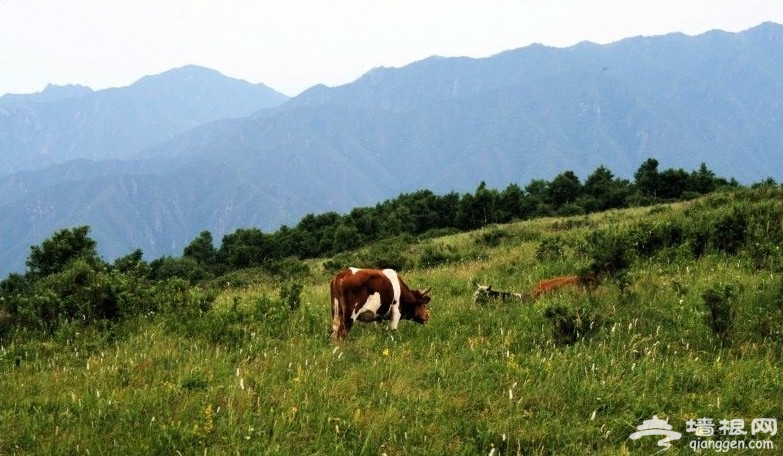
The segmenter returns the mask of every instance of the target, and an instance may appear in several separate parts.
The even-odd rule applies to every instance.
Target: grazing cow
[[[389,319],[391,329],[396,330],[400,319],[407,319],[423,324],[429,320],[429,312],[426,306],[432,299],[427,295],[430,290],[410,290],[396,271],[389,269],[380,270],[370,269],[348,268],[339,272],[331,282],[332,320],[332,339],[341,339],[345,338],[356,320],[367,322]]]

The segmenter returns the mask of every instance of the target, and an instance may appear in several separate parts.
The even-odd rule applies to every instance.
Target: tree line
[[[370,207],[358,207],[345,214],[334,212],[306,215],[293,227],[283,226],[275,232],[265,233],[257,228],[241,228],[223,237],[218,248],[210,231],[203,231],[187,245],[180,257],[164,256],[148,263],[142,260],[143,253],[140,249],[115,261],[114,267],[125,270],[133,269],[153,280],[178,277],[194,282],[241,269],[259,267],[284,275],[297,266],[294,260],[332,256],[383,240],[403,236],[434,236],[447,233],[473,230],[489,225],[548,216],[572,216],[611,209],[645,205],[691,198],[709,193],[720,188],[735,188],[740,185],[736,180],[717,177],[703,162],[698,170],[689,172],[673,168],[660,171],[657,159],[649,158],[635,171],[633,181],[616,177],[606,166],[600,166],[582,182],[573,171],[565,171],[551,180],[534,179],[525,188],[514,182],[502,190],[492,189],[482,181],[473,193],[436,195],[432,191],[424,190],[403,194]],[[91,265],[100,262],[93,241],[87,237],[88,226],[58,232],[42,245],[32,247],[26,277],[34,278],[62,268],[69,259],[86,255]],[[46,251],[47,243],[60,245]],[[11,278],[18,281],[18,274]]]
[[[525,188],[510,183],[504,190],[490,189],[483,181],[473,193],[437,195],[427,189],[405,194],[370,207],[358,207],[346,214],[331,212],[307,215],[294,227],[284,226],[274,233],[264,233],[256,228],[242,228],[224,236],[216,249],[210,231],[203,231],[186,246],[181,257],[168,256],[146,262],[140,249],[109,263],[98,255],[96,242],[90,238],[88,226],[60,230],[37,246],[32,246],[24,274],[12,274],[0,283],[0,340],[13,328],[26,328],[36,333],[54,333],[62,324],[71,325],[75,322],[106,321],[150,313],[209,308],[216,291],[191,285],[247,268],[261,268],[271,275],[286,278],[299,277],[308,270],[301,259],[330,257],[368,245],[378,246],[406,244],[418,237],[430,237],[543,216],[565,216],[690,198],[724,188],[740,187],[736,181],[717,177],[704,165],[690,173],[677,168],[659,171],[656,159],[648,159],[637,170],[632,181],[615,177],[607,167],[601,165],[582,182],[572,171],[563,172],[550,181],[533,180]],[[771,178],[766,184],[776,185]]]
[[[305,259],[330,256],[393,237],[431,235],[473,230],[489,225],[546,216],[568,216],[690,198],[709,193],[720,188],[739,187],[737,180],[718,177],[704,164],[692,172],[676,169],[659,170],[659,161],[650,157],[635,172],[633,181],[616,177],[606,166],[600,166],[582,182],[573,171],[565,171],[550,181],[540,179],[532,180],[525,188],[513,182],[503,190],[491,189],[482,181],[473,193],[437,195],[428,190],[421,190],[379,203],[373,207],[358,207],[345,214],[333,212],[305,215],[295,227],[284,226],[274,233],[265,233],[255,228],[243,228],[223,237],[219,248],[215,248],[211,233],[205,230],[185,248],[181,258],[164,258],[153,262],[152,268],[165,276],[173,269],[187,270],[196,275],[220,275],[232,270],[251,267],[274,267],[277,261],[287,258]]]

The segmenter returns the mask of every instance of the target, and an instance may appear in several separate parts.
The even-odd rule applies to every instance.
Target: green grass
[[[0,454],[209,454],[472,455],[476,454],[575,455],[652,454],[660,450],[652,436],[631,442],[627,437],[653,415],[668,419],[674,430],[685,433],[685,421],[701,417],[745,419],[748,430],[752,418],[783,417],[783,342],[763,324],[774,319],[781,288],[780,271],[758,269],[747,256],[711,253],[696,259],[672,250],[632,262],[626,287],[610,278],[591,291],[564,288],[532,303],[494,303],[478,306],[471,301],[475,283],[491,284],[497,289],[529,292],[539,279],[575,272],[589,263],[578,246],[594,228],[619,229],[642,220],[666,220],[702,203],[697,201],[654,209],[640,208],[565,219],[540,219],[423,241],[407,253],[413,256],[437,247],[452,254],[436,267],[404,270],[405,281],[414,288],[433,287],[432,320],[426,327],[404,320],[396,333],[377,323],[355,325],[348,339],[335,344],[326,337],[330,326],[328,276],[318,261],[309,263],[314,273],[304,283],[298,310],[267,310],[279,290],[268,280],[221,292],[212,310],[193,321],[177,322],[165,314],[139,317],[103,331],[93,328],[64,328],[52,339],[11,340],[2,347]],[[734,324],[727,339],[716,338],[707,323],[703,292],[728,283],[736,287]],[[545,311],[557,305],[577,316],[583,332],[570,344],[559,340]],[[566,246],[561,257],[540,261],[535,254],[543,238],[559,236]],[[667,454],[691,454],[687,442],[695,437],[687,433]],[[777,436],[771,438],[779,449],[783,444]]]

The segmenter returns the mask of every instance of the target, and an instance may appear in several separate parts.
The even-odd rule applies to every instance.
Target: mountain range
[[[200,231],[209,230],[217,240],[238,228],[253,226],[269,232],[311,213],[342,212],[423,188],[438,192],[471,192],[482,182],[500,189],[514,182],[525,187],[531,179],[549,179],[568,169],[583,178],[602,164],[619,176],[629,177],[646,158],[655,157],[663,167],[697,168],[702,162],[719,175],[750,183],[783,176],[783,26],[768,22],[740,33],[713,31],[695,37],[679,34],[628,38],[605,46],[587,42],[563,49],[533,45],[483,58],[430,58],[399,68],[374,68],[352,83],[336,87],[317,85],[291,99],[265,86],[228,78],[211,69],[190,66],[144,78],[129,87],[94,91],[82,86],[50,87],[38,94],[0,96],[0,151],[1,274],[21,270],[30,248],[60,229],[86,223],[107,260],[141,248],[147,258],[178,254]]]

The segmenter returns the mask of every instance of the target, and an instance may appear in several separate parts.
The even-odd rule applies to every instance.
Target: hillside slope
[[[783,388],[783,217],[782,188],[767,187],[720,193],[685,203],[602,213],[584,217],[540,219],[490,227],[476,232],[412,241],[397,252],[373,246],[345,257],[308,262],[304,271],[281,278],[250,270],[188,289],[160,285],[155,297],[166,307],[110,324],[81,325],[80,320],[60,327],[52,336],[37,338],[34,331],[9,332],[0,356],[4,376],[0,391],[7,399],[1,452],[71,453],[73,448],[92,452],[249,454],[402,454],[583,455],[652,454],[662,449],[659,436],[632,436],[644,422],[658,417],[678,435],[670,441],[675,454],[689,454],[695,444],[709,453],[726,441],[736,449],[758,444],[771,455],[783,444],[770,423],[751,432],[753,421],[783,417],[783,405],[772,398]],[[432,286],[431,320],[426,326],[403,320],[394,333],[383,323],[356,324],[345,342],[329,342],[329,267],[373,265],[356,263],[374,250],[381,255],[402,253],[413,265],[402,271],[406,283],[417,288]],[[575,273],[617,242],[628,242],[627,259],[591,288],[560,288],[535,300],[473,303],[476,282],[511,291],[528,291],[541,279]],[[695,433],[696,420],[710,420],[719,438],[704,438]],[[729,423],[742,424],[745,434],[728,434]]]

